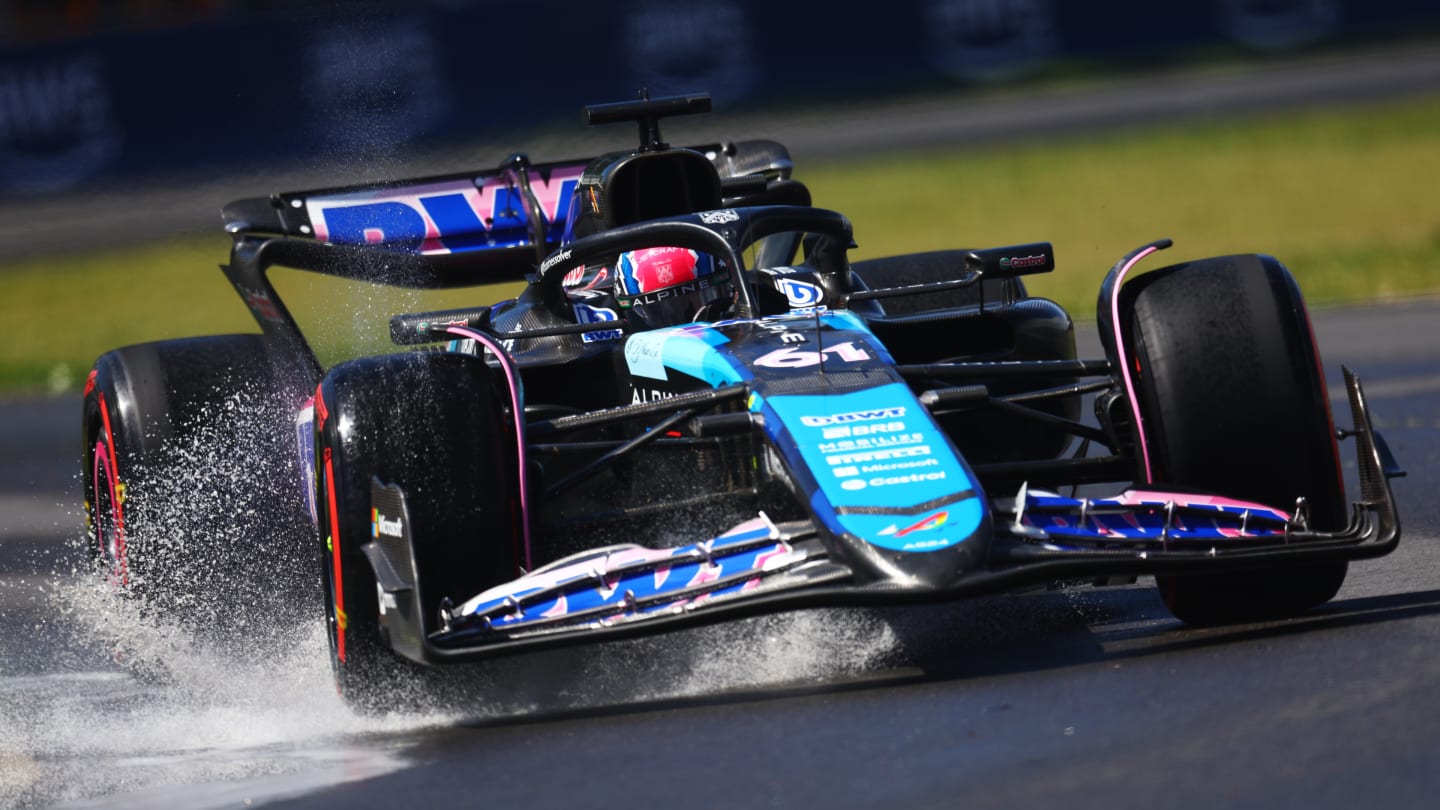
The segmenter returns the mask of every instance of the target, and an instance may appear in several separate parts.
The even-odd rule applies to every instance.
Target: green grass
[[[223,233],[211,238],[193,238],[134,248],[34,260],[0,267],[0,312],[8,334],[0,348],[0,390],[63,390],[80,384],[94,358],[110,347],[148,340],[225,331],[258,331],[255,322],[216,266],[225,260],[228,240]]]
[[[1112,263],[1130,248],[1159,237],[1174,238],[1176,247],[1150,261],[1163,263],[1235,252],[1262,252],[1277,256],[1291,268],[1312,303],[1351,301],[1440,290],[1440,98],[1416,102],[1303,113],[1251,121],[1169,127],[1051,143],[1029,143],[1002,148],[889,155],[849,164],[806,167],[805,178],[819,204],[836,206],[854,220],[859,257],[960,246],[977,247],[1045,240],[1055,244],[1059,268],[1054,274],[1026,280],[1033,291],[1056,299],[1082,318],[1092,314],[1097,283]]]
[[[854,221],[859,258],[952,247],[981,247],[1045,240],[1055,244],[1060,270],[1027,281],[1032,291],[1058,300],[1081,320],[1092,317],[1098,282],[1115,259],[1138,244],[1169,236],[1177,245],[1146,266],[1233,252],[1270,252],[1291,267],[1312,305],[1440,291],[1440,97],[1415,101],[1296,113],[1239,121],[1166,126],[1052,141],[888,154],[801,166],[796,175],[810,186],[817,204],[843,211]],[[228,240],[221,234],[136,248],[0,265],[0,320],[8,333],[0,349],[0,391],[66,390],[78,386],[94,357],[115,345],[189,335],[257,329],[249,314],[215,266],[226,259]],[[321,341],[344,343],[363,324],[380,330],[391,312],[372,309],[374,296],[363,290],[344,292],[305,279],[279,285],[288,303],[320,320]],[[408,296],[393,311],[413,311],[461,302]]]

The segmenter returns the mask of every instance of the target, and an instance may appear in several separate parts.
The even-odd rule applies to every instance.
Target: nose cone
[[[840,514],[837,522],[847,530],[836,541],[848,550],[852,561],[881,581],[900,587],[922,590],[946,590],[984,561],[992,534],[990,517],[981,497],[972,489],[944,507],[924,509],[915,514]]]
[[[991,535],[987,502],[973,474],[925,408],[902,382],[842,394],[774,396],[768,402],[784,429],[776,444],[792,462],[797,480],[811,480],[810,511],[823,532],[833,538],[836,552],[880,580],[904,587],[944,589],[984,559]]]

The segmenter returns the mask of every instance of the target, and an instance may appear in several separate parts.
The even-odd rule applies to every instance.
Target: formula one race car
[[[1072,318],[1054,302],[1028,295],[1023,277],[1055,269],[1050,244],[931,252],[850,262],[851,221],[812,204],[782,145],[761,140],[673,149],[660,139],[661,117],[709,110],[709,97],[695,95],[589,106],[589,123],[638,122],[639,148],[582,161],[535,164],[516,154],[496,170],[241,200],[223,210],[235,246],[225,274],[253,312],[261,331],[123,347],[100,358],[85,390],[85,488],[94,549],[110,578],[150,597],[165,593],[208,623],[254,624],[258,602],[322,590],[334,669],[342,695],[360,708],[392,705],[398,682],[432,666],[649,633],[795,607],[933,602],[1033,585],[1130,582],[1151,575],[1177,618],[1203,624],[1290,616],[1332,598],[1351,560],[1387,554],[1399,541],[1399,523],[1387,478],[1402,474],[1373,428],[1358,379],[1345,371],[1353,427],[1337,431],[1303,300],[1289,271],[1268,255],[1230,255],[1132,273],[1165,239],[1126,254],[1100,283],[1097,322],[1105,357],[1077,360]],[[277,267],[408,289],[450,289],[500,281],[525,282],[517,298],[486,306],[386,316],[390,351],[324,366],[271,279]],[[1360,493],[1347,505],[1337,439],[1354,441]],[[368,304],[330,324],[375,319]]]

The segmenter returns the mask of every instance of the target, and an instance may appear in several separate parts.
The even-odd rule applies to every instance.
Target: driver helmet
[[[616,267],[615,294],[617,303],[628,320],[638,329],[650,329],[698,321],[715,320],[723,316],[734,302],[735,292],[729,269],[724,262],[709,255],[681,247],[652,247],[620,254]]]

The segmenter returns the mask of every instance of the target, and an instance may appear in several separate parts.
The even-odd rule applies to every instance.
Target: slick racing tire
[[[319,587],[312,570],[301,564],[310,534],[295,451],[293,418],[258,335],[237,334],[164,341],[123,347],[100,356],[85,386],[83,408],[83,481],[89,555],[105,577],[125,594],[139,598],[146,611],[229,644],[266,643],[266,634],[299,624],[295,606]]]
[[[1154,484],[1192,488],[1265,504],[1291,513],[1303,496],[1312,529],[1339,530],[1346,524],[1343,480],[1325,383],[1303,300],[1291,274],[1272,257],[1241,255],[1195,261],[1158,270],[1139,277],[1125,292],[1133,301],[1129,328],[1138,397]],[[1181,621],[1204,626],[1293,616],[1331,599],[1344,581],[1347,564],[1339,562],[1209,575],[1161,576],[1156,581],[1167,607]]]
[[[442,699],[451,704],[466,680],[446,681],[447,672],[413,663],[421,654],[423,634],[435,630],[442,599],[458,604],[487,588],[516,577],[520,514],[514,432],[510,424],[508,388],[504,378],[476,357],[461,354],[417,353],[358,359],[334,367],[322,383],[315,402],[317,496],[326,615],[332,666],[339,694],[353,709],[368,714],[429,708]],[[392,555],[394,546],[380,541],[374,487],[396,487],[403,496],[404,541],[409,559],[395,559],[393,568],[413,577],[412,590],[383,593],[364,547],[372,541]]]
[[[850,269],[871,289],[897,287],[956,280],[964,277],[966,266],[966,250],[943,250],[923,253],[907,254],[853,262]],[[902,315],[916,312],[980,304],[982,291],[985,303],[998,303],[1005,300],[1020,300],[1028,294],[1020,278],[983,279],[978,285],[934,293],[886,298],[881,303],[887,315]]]

